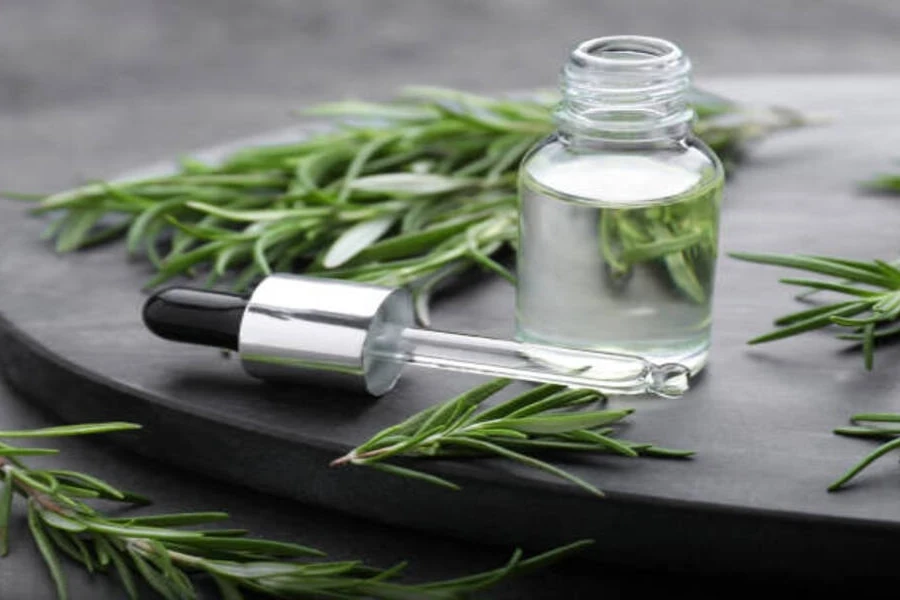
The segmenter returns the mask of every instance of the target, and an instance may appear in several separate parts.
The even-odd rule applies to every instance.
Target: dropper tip
[[[677,398],[683,395],[689,388],[689,384],[690,370],[684,365],[677,363],[667,363],[660,365],[654,365],[650,375],[650,381],[648,386],[648,390],[653,393],[664,398]]]

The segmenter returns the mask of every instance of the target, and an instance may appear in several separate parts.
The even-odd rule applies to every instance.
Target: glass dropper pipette
[[[595,352],[521,343],[512,341],[408,327],[404,327],[387,334],[383,340],[376,340],[369,352],[380,358],[428,368],[518,379],[535,382],[561,384],[573,387],[593,388],[611,394],[634,394],[651,393],[665,397],[681,396],[687,388],[688,368],[678,364],[656,365],[635,355],[606,352]]]
[[[680,396],[687,388],[689,371],[680,364],[656,365],[638,356],[622,353],[579,350],[416,328],[414,324],[412,301],[407,291],[355,282],[293,275],[275,274],[264,279],[249,298],[221,292],[174,287],[157,293],[144,305],[144,320],[149,329],[165,339],[238,350],[246,372],[261,379],[309,381],[360,388],[379,396],[392,388],[406,365],[594,389],[611,394],[653,394],[665,397]]]

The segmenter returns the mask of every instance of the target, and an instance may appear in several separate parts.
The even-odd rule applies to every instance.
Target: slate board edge
[[[539,549],[588,537],[599,541],[584,556],[602,561],[678,571],[835,577],[878,574],[895,566],[885,550],[900,530],[898,525],[853,519],[816,517],[614,494],[603,501],[553,485],[534,487],[504,476],[481,478],[449,465],[438,468],[463,483],[463,491],[453,492],[363,469],[330,469],[326,464],[335,455],[332,448],[301,444],[167,406],[145,392],[85,370],[46,349],[0,314],[0,373],[26,397],[68,422],[123,420],[123,415],[146,426],[143,432],[111,435],[113,442],[139,454],[232,483],[239,482],[259,490],[390,524],[471,540]],[[168,443],[175,435],[205,441],[188,453]],[[554,529],[528,527],[535,518],[555,520]],[[252,447],[254,458],[242,450]]]

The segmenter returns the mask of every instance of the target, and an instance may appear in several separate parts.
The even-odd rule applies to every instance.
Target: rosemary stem
[[[71,516],[73,513],[57,503],[47,494],[35,488],[23,480],[20,475],[20,471],[7,457],[0,457],[0,468],[4,473],[8,475],[7,480],[12,482],[15,491],[37,504],[42,508],[63,516]]]
[[[173,563],[189,568],[196,569],[200,569],[204,564],[204,560],[200,557],[173,550],[167,548],[163,548],[164,552]],[[148,557],[158,554],[159,549],[153,547],[149,540],[145,538],[122,538],[126,546]]]

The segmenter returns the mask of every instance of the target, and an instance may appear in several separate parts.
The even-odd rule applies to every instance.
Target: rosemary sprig
[[[850,437],[885,440],[881,445],[862,459],[828,487],[830,492],[839,490],[876,460],[889,453],[900,449],[900,414],[890,413],[862,413],[851,416],[851,426],[841,427],[834,430],[836,434]],[[886,426],[877,424],[888,424]]]
[[[819,304],[815,307],[783,316],[774,322],[778,328],[771,332],[752,339],[747,343],[757,344],[781,339],[833,325],[845,328],[846,332],[837,335],[838,339],[852,341],[862,345],[865,369],[872,370],[876,340],[896,336],[900,331],[900,270],[895,265],[879,260],[869,262],[840,258],[806,255],[732,253],[731,257],[757,263],[792,268],[834,278],[830,280],[798,278],[786,278],[779,280],[785,284],[803,287],[809,290],[829,292],[839,295],[839,301]]]
[[[145,256],[157,270],[150,287],[176,276],[206,273],[209,285],[226,275],[239,290],[272,271],[301,271],[386,285],[416,284],[425,299],[439,281],[474,264],[512,278],[492,257],[505,246],[516,244],[515,172],[522,156],[533,143],[551,132],[553,96],[539,95],[528,98],[491,98],[436,88],[413,88],[393,103],[346,102],[327,105],[311,113],[337,120],[341,125],[294,143],[241,149],[214,165],[187,158],[177,174],[131,181],[99,182],[40,199],[37,210],[57,215],[45,233],[61,253],[124,237],[129,254]],[[699,115],[696,130],[729,164],[736,162],[747,143],[779,129],[798,126],[807,122],[799,113],[779,108],[751,110],[716,96],[699,94],[693,101]]]
[[[545,566],[593,542],[586,539],[528,558],[517,549],[505,566],[497,569],[455,579],[412,585],[396,581],[406,563],[381,571],[357,561],[326,562],[319,559],[325,554],[314,548],[291,543],[247,537],[242,529],[184,529],[188,526],[207,525],[229,518],[222,512],[183,513],[111,518],[87,504],[85,500],[100,499],[129,504],[147,504],[147,499],[122,491],[95,477],[81,472],[52,469],[35,470],[25,465],[20,457],[56,454],[55,449],[20,447],[0,442],[0,557],[8,552],[8,532],[14,493],[26,499],[28,527],[55,583],[59,599],[66,600],[68,592],[60,554],[65,555],[92,572],[116,572],[128,598],[138,599],[137,581],[143,580],[162,597],[171,600],[193,600],[198,598],[192,575],[204,575],[216,584],[223,599],[238,600],[248,591],[256,597],[353,599],[358,598],[445,600],[466,597],[472,592],[493,586],[504,578]],[[41,438],[125,431],[140,428],[132,423],[96,423],[23,431],[0,431],[0,438]]]
[[[706,142],[716,153],[722,161],[727,171],[733,170],[744,157],[749,147],[754,143],[776,132],[825,123],[827,119],[820,116],[808,116],[788,107],[779,106],[757,107],[746,107],[707,92],[695,91],[693,105],[698,117],[694,125],[694,132]]]
[[[431,407],[394,426],[387,428],[334,462],[334,466],[349,464],[372,467],[392,474],[413,478],[452,489],[459,489],[456,484],[438,476],[385,461],[399,455],[424,458],[496,456],[511,460],[562,478],[597,496],[603,496],[603,492],[584,480],[536,457],[541,453],[564,452],[612,453],[627,457],[646,456],[686,459],[694,452],[664,448],[647,443],[637,443],[612,437],[613,427],[634,411],[630,409],[583,410],[604,397],[595,390],[570,389],[556,385],[542,385],[495,406],[478,411],[483,402],[508,385],[510,380],[498,379],[482,385],[442,404]]]
[[[893,172],[888,172],[877,175],[863,184],[865,188],[873,191],[891,194],[900,194],[900,169]]]
[[[600,218],[600,251],[613,277],[625,278],[636,265],[658,261],[664,266],[663,276],[668,278],[684,297],[694,303],[702,303],[708,300],[708,287],[714,267],[717,250],[718,207],[721,199],[721,182],[715,182],[711,185],[702,186],[678,203],[639,210],[629,209],[605,209]]]

